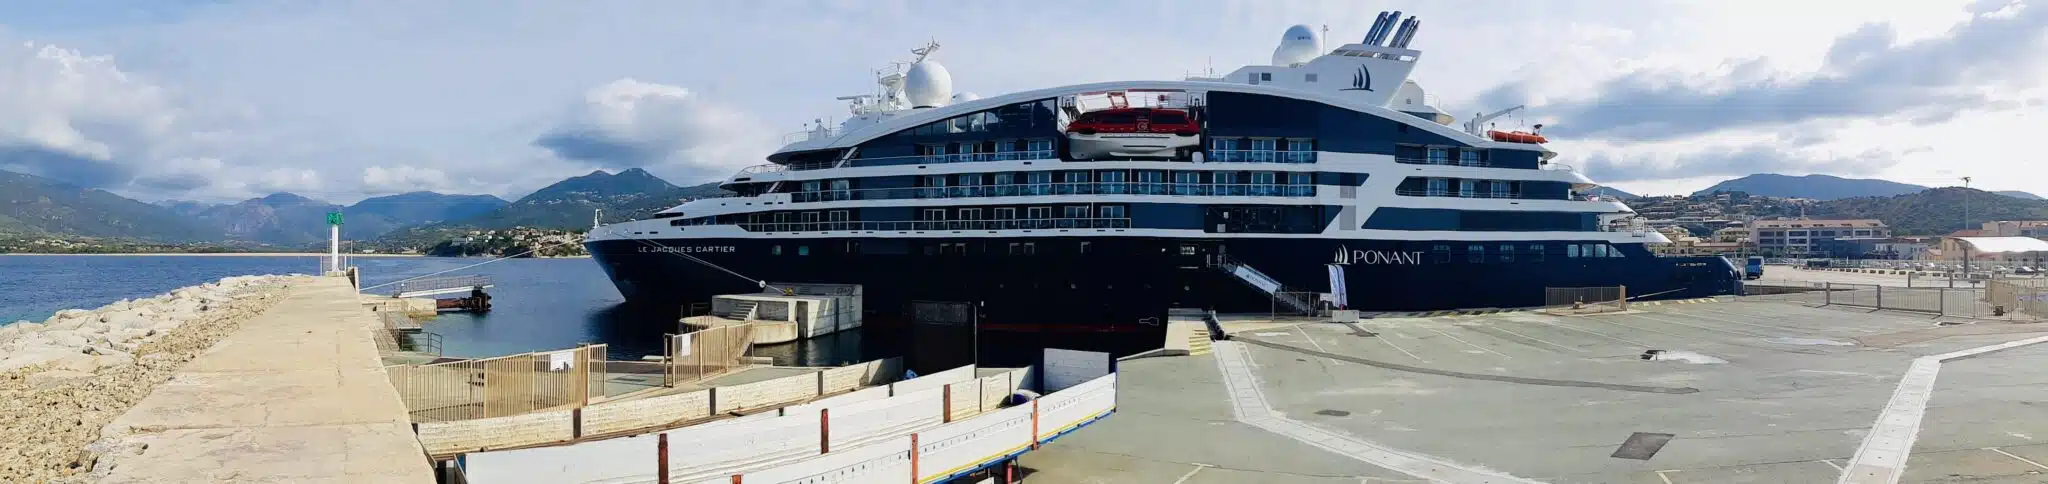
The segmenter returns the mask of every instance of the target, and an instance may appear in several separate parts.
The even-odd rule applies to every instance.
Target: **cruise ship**
[[[1376,311],[1527,307],[1545,304],[1546,287],[1622,286],[1641,299],[1702,297],[1739,291],[1738,269],[1721,257],[1659,257],[1645,247],[1669,240],[1636,224],[1624,203],[1582,194],[1596,183],[1555,158],[1541,133],[1486,129],[1510,109],[1476,116],[1457,126],[1409,76],[1422,54],[1410,47],[1421,20],[1384,11],[1361,40],[1325,49],[1320,33],[1304,25],[1287,28],[1268,65],[1250,65],[1221,76],[1082,84],[986,97],[952,92],[952,77],[936,59],[937,42],[915,50],[907,69],[879,70],[873,93],[845,97],[852,115],[834,127],[822,121],[790,137],[764,164],[743,169],[722,183],[729,196],[688,201],[646,219],[594,227],[585,245],[629,302],[688,307],[718,295],[773,290],[777,283],[860,284],[869,321],[916,321],[920,301],[970,304],[984,327],[1114,329],[1157,325],[1171,308],[1306,314],[1336,308]]]

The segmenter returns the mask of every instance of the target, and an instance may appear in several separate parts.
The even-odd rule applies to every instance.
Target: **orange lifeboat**
[[[1520,131],[1514,131],[1510,132],[1493,130],[1488,132],[1489,137],[1494,141],[1505,142],[1533,144],[1538,144],[1547,143],[1548,139],[1539,134]]]

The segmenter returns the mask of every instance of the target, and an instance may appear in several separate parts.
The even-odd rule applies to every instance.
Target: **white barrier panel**
[[[532,445],[571,440],[574,435],[574,420],[570,411],[550,411],[511,416],[443,422],[422,422],[417,425],[417,435],[425,451],[435,455],[480,450],[490,447],[507,447]]]
[[[1033,409],[1028,406],[1018,406],[998,411],[982,417],[951,423],[917,433],[919,468],[918,481],[947,476],[990,462],[1030,446],[1033,441],[1032,428]]]
[[[692,392],[631,400],[615,401],[585,407],[582,414],[583,422],[583,431],[586,436],[647,429],[710,417],[711,390],[700,390]]]
[[[900,358],[888,358],[870,363],[863,385],[874,386],[884,385],[901,379],[904,372]]]
[[[792,461],[821,453],[820,440],[821,422],[817,414],[772,417],[735,424],[689,427],[668,431],[669,461],[672,476],[683,482],[720,476],[729,476],[748,468],[780,461]]]
[[[713,387],[714,412],[722,414],[735,411],[765,407],[773,405],[812,398],[818,396],[818,375],[807,373],[763,381],[736,385]]]
[[[829,394],[849,391],[860,388],[863,382],[872,370],[873,362],[828,369],[823,371],[819,375],[822,381],[821,385],[823,393]]]
[[[1042,397],[1037,404],[1039,414],[1038,437],[1042,440],[1066,431],[1114,409],[1116,374],[1109,374]]]
[[[946,385],[948,403],[948,421],[958,421],[978,414],[983,411],[981,403],[981,381],[977,379],[971,379]]]
[[[886,387],[874,387],[816,400],[801,404],[784,407],[782,413],[786,415],[802,412],[815,412],[821,409],[838,407],[855,403],[880,400],[884,400],[890,397],[890,389]]]
[[[475,453],[466,454],[464,473],[469,482],[494,484],[503,483],[527,483],[614,482],[633,480],[653,481],[658,474],[658,443],[654,433],[636,436],[585,442],[576,445]]]
[[[913,379],[894,383],[890,385],[895,395],[905,395],[929,389],[934,389],[950,384],[975,378],[976,368],[973,364],[939,372],[928,375],[922,375]]]
[[[980,407],[985,411],[997,409],[1007,397],[1015,393],[1011,383],[1016,372],[1006,372],[1001,374],[980,378]]]
[[[741,483],[791,483],[822,484],[843,483],[906,482],[911,473],[910,456],[910,437],[902,436],[842,451],[838,451],[776,468],[750,472],[742,475]]]
[[[911,395],[901,395],[884,400],[861,402],[831,407],[830,418],[830,444],[833,449],[849,448],[891,436],[904,434],[943,423],[943,396],[940,389],[933,389]]]
[[[1044,352],[1044,393],[1050,394],[1110,373],[1111,356],[1109,353],[1046,348]]]

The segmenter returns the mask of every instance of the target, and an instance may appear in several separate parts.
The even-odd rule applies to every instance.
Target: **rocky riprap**
[[[86,447],[97,439],[101,429],[170,378],[176,370],[237,329],[241,323],[271,307],[282,298],[291,280],[283,276],[237,276],[148,298],[120,301],[92,310],[64,310],[42,323],[20,322],[0,327],[0,482],[58,482],[83,480],[99,456]]]

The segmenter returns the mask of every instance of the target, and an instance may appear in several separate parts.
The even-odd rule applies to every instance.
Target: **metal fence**
[[[1545,287],[1546,308],[1571,308],[1586,311],[1626,311],[1629,305],[1625,286],[1614,286],[1610,287]]]
[[[1985,302],[1994,305],[1994,312],[2011,312],[2016,311],[2034,317],[2048,317],[2048,285],[2039,280],[2026,280],[2022,281],[1991,281],[1983,292]]]
[[[421,365],[403,365],[387,367],[387,374],[405,402],[415,422],[460,420],[515,415],[544,410],[580,407],[588,403],[593,395],[604,396],[603,377],[607,349],[605,345],[589,345],[574,349]]]
[[[407,280],[396,283],[390,292],[396,297],[407,293],[453,289],[466,289],[492,285],[491,277],[484,275],[460,275],[456,276],[445,276]]]
[[[753,340],[754,324],[735,324],[714,327],[688,333],[665,335],[665,348],[664,383],[669,386],[713,378],[746,366]]]

